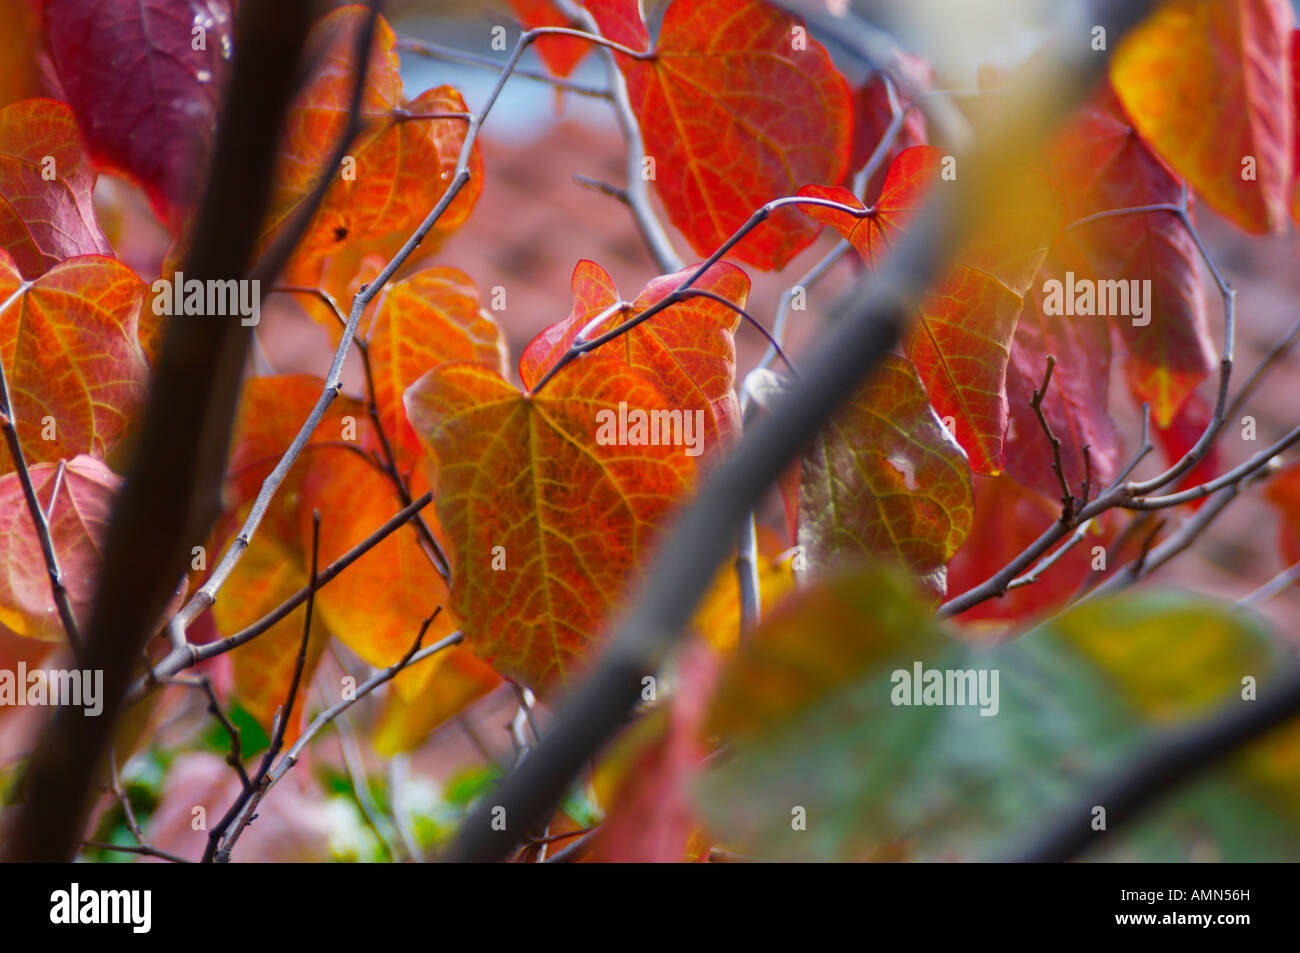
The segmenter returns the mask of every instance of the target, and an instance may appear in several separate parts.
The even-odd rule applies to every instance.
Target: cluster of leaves
[[[1285,0],[1181,0],[1167,5],[1116,51],[1108,80],[1024,168],[1023,188],[965,242],[915,314],[904,340],[806,450],[783,484],[792,538],[759,533],[762,608],[783,607],[738,647],[742,592],[733,573],[720,574],[694,622],[701,637],[668,678],[674,690],[606,755],[595,782],[607,818],[595,854],[606,859],[703,857],[717,842],[798,857],[977,856],[999,846],[1026,813],[1139,742],[1145,729],[1204,710],[1248,676],[1265,678],[1274,653],[1253,623],[1220,607],[1146,595],[1085,604],[1006,647],[974,649],[980,619],[1020,621],[1066,605],[1096,565],[1087,548],[1063,555],[1042,581],[976,606],[942,632],[932,607],[978,583],[1119,474],[1130,453],[1108,403],[1113,354],[1172,461],[1199,438],[1209,407],[1197,391],[1216,366],[1191,195],[1252,235],[1279,232],[1299,210],[1291,12]],[[325,168],[348,124],[363,7],[340,6],[315,25],[306,61],[316,65],[287,114],[262,247],[278,239],[327,173],[333,178],[278,284],[365,364],[365,393],[334,399],[249,541],[241,529],[260,490],[328,385],[313,375],[251,376],[245,381],[223,493],[224,515],[202,554],[248,544],[197,633],[233,636],[308,586],[312,559],[334,562],[427,489],[437,505],[374,546],[316,594],[304,674],[310,680],[332,638],[375,668],[397,663],[435,610],[427,641],[463,631],[465,640],[398,673],[373,741],[384,754],[409,748],[506,679],[551,699],[574,687],[677,507],[742,431],[734,336],[749,304],[749,269],[782,271],[830,225],[875,271],[924,205],[961,173],[954,156],[926,141],[927,65],[914,58],[854,89],[798,19],[761,0],[675,0],[652,37],[636,0],[587,0],[582,8],[612,51],[666,217],[701,261],[623,297],[600,264],[575,263],[572,310],[523,349],[514,383],[502,332],[467,273],[443,263],[442,245],[472,214],[485,175],[464,99],[448,85],[405,96],[393,30],[380,17],[361,94],[361,129],[339,174]],[[232,53],[228,0],[191,4],[1,0],[40,57],[10,59],[0,80],[0,252],[0,353],[14,428],[78,618],[88,615],[108,515],[165,330],[148,283],[118,258],[90,200],[100,172],[136,183],[173,242],[160,274],[181,259]],[[1258,750],[1120,848],[1140,856],[1178,856],[1200,839],[1294,856],[1297,836],[1279,792],[1294,777],[1294,736]],[[64,641],[40,543],[14,459],[0,465],[0,623],[25,640]],[[294,679],[305,604],[230,653],[232,696],[267,729]],[[931,668],[1000,669],[1005,690],[999,718],[944,708],[888,709],[888,672],[917,658]],[[1068,273],[1092,279],[1151,281],[1149,325],[1056,314],[1041,288]],[[598,440],[598,420],[626,408],[702,415],[704,454],[697,459],[673,444]],[[458,189],[419,250],[383,287],[346,343],[344,312],[453,186]],[[569,75],[594,42],[567,34],[540,36],[537,52],[556,77]],[[574,25],[559,5],[512,0],[526,28]],[[1096,520],[1091,541],[1125,552],[1113,521]],[[1298,507],[1292,470],[1271,491],[1291,515]],[[732,757],[697,785],[706,759],[721,743]],[[211,568],[205,554],[178,596],[203,585]],[[821,818],[792,836],[791,804]],[[1281,803],[1283,817],[1258,812],[1256,799]],[[1211,454],[1192,482],[1219,472]]]

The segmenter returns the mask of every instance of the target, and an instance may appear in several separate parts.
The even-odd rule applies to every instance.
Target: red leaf
[[[691,298],[669,307],[595,352],[605,357],[618,357],[652,381],[672,408],[687,412],[702,411],[705,428],[704,445],[710,451],[740,431],[740,412],[734,389],[735,373],[734,333],[740,320],[736,310],[709,298]],[[531,388],[555,365],[586,325],[621,300],[610,276],[595,262],[580,261],[571,280],[575,302],[570,317],[544,330],[527,346],[520,359],[520,373],[525,387]],[[627,310],[615,312],[586,336],[588,340],[614,328],[664,298],[692,272],[694,267],[650,281]],[[743,308],[751,285],[744,272],[725,261],[713,265],[692,287],[715,293]]]
[[[950,418],[955,437],[968,454],[975,473],[996,474],[1003,466],[1003,436],[1007,426],[1006,367],[1023,296],[1040,265],[1059,222],[1059,208],[1047,185],[1030,178],[1023,192],[1010,198],[1003,219],[980,230],[958,255],[947,273],[922,304],[904,346],[941,418]],[[890,246],[925,200],[925,193],[937,181],[942,151],[925,145],[905,150],[891,166],[876,207],[859,216],[823,206],[806,205],[805,211],[815,219],[831,225],[850,240],[868,265],[874,268],[887,256]],[[807,187],[799,194],[828,199],[859,209],[865,207],[845,188]]]
[[[452,600],[473,651],[503,674],[542,690],[570,686],[576,670],[588,660],[608,615],[634,580],[653,535],[693,482],[694,466],[680,447],[601,439],[604,414],[617,415],[620,404],[650,412],[666,408],[655,388],[638,373],[617,360],[595,356],[567,366],[536,397],[523,396],[493,372],[476,364],[449,363],[433,369],[406,392],[407,415],[436,458],[437,511],[454,553]]]
[[[1167,428],[1157,425],[1154,429],[1158,444],[1161,448],[1167,463],[1171,465],[1185,456],[1200,438],[1212,418],[1212,409],[1206,400],[1194,392],[1180,409]],[[1212,480],[1223,472],[1221,442],[1215,441],[1202,459],[1168,491],[1172,492],[1189,488]],[[1206,502],[1206,497],[1188,504],[1193,509],[1197,509]]]
[[[600,770],[601,775],[617,774],[610,780],[597,776],[597,787],[603,781],[614,790],[608,795],[609,808],[592,851],[593,862],[673,863],[699,859],[704,850],[699,821],[693,803],[691,785],[700,773],[709,750],[702,739],[703,723],[720,668],[720,658],[703,645],[695,642],[679,656],[678,681],[666,711],[655,712],[652,723],[635,726],[618,744],[610,759]]]
[[[1110,331],[1104,319],[1044,314],[1040,292],[1034,290],[1027,297],[1015,334],[1007,372],[1007,394],[1011,412],[1006,437],[1006,471],[1019,482],[1057,499],[1062,494],[1052,467],[1052,449],[1029,402],[1043,382],[1048,354],[1057,359],[1041,408],[1056,437],[1061,441],[1060,454],[1065,478],[1074,495],[1081,495],[1085,471],[1083,449],[1089,447],[1092,492],[1109,483],[1118,471],[1120,438],[1109,412],[1109,386],[1111,358]]]
[[[1300,561],[1300,463],[1293,463],[1283,469],[1268,482],[1265,492],[1266,499],[1280,511],[1280,518],[1278,529],[1278,545],[1284,563],[1289,566]]]
[[[220,96],[230,69],[232,4],[219,0],[45,0],[45,25],[54,64],[67,99],[74,111],[93,160],[105,170],[124,176],[144,187],[159,218],[177,233],[197,192],[213,134]],[[194,49],[201,27],[204,49]]]
[[[655,161],[655,183],[669,218],[700,257],[710,255],[760,206],[811,182],[840,182],[848,163],[852,116],[851,94],[823,47],[805,33],[801,21],[760,0],[698,0],[671,4],[666,13],[650,59],[638,60],[619,53],[616,58],[627,81],[630,100],[639,122],[647,156]],[[780,268],[816,238],[818,228],[792,210],[782,210],[733,249],[734,256],[764,270]],[[605,37],[638,51],[648,49],[649,37],[634,0],[585,0]]]
[[[1061,516],[1061,502],[1018,484],[1005,476],[975,479],[975,523],[965,544],[948,566],[948,590],[950,596],[956,596],[981,583],[1020,553]],[[956,617],[965,622],[980,620],[1014,620],[1033,616],[1059,606],[1074,595],[1091,569],[1094,546],[1104,543],[1104,536],[1087,538],[1072,548],[1035,583],[1013,589],[1003,596],[980,603]]]
[[[1202,194],[1208,204],[1248,232],[1259,233],[1277,232],[1284,226],[1291,175],[1293,128],[1289,47],[1294,15],[1287,0],[1178,0],[1164,4],[1126,37],[1111,61],[1111,79],[1126,110],[1145,139]],[[1254,161],[1253,177],[1248,175],[1247,159]]]
[[[84,623],[88,618],[102,561],[102,550],[113,500],[121,482],[100,460],[82,454],[68,462],[58,483],[58,495],[50,509],[59,465],[45,462],[29,467],[37,499],[49,515],[51,541],[67,587],[74,615]],[[0,592],[0,622],[22,636],[60,642],[66,637],[53,600],[46,564],[17,473],[10,472],[0,477]]]
[[[876,72],[853,93],[855,119],[850,161],[843,185],[848,185],[851,177],[864,167],[893,121],[885,79]],[[888,168],[901,152],[908,148],[927,143],[927,127],[924,111],[915,108],[908,111],[891,149],[865,189],[864,198],[871,203],[879,196]],[[932,73],[928,64],[919,57],[904,52],[899,58],[899,66],[910,82],[913,93],[928,90],[932,82]],[[905,111],[911,102],[904,90],[897,89],[898,107]]]
[[[1167,212],[1151,212],[1101,219],[1069,232],[1061,254],[1067,262],[1095,280],[1151,280],[1146,325],[1120,318],[1117,327],[1130,355],[1126,373],[1139,400],[1149,402],[1155,422],[1166,426],[1186,398],[1213,369],[1214,353],[1208,328],[1200,258],[1191,236],[1176,216]],[[1069,122],[1051,149],[1052,170],[1069,200],[1072,221],[1103,211],[1157,204],[1179,204],[1182,183],[1134,132],[1113,93],[1107,91]]]
[[[533,46],[545,66],[556,76],[567,78],[593,46],[591,42],[577,37],[559,36],[543,36],[534,41]],[[568,18],[561,13],[552,0],[508,0],[525,30],[543,27],[573,27]]]
[[[25,278],[34,278],[65,259],[86,254],[113,255],[113,251],[96,220],[91,197],[97,175],[88,164],[72,112],[65,104],[49,99],[35,99],[13,104],[0,111],[0,248],[8,251]]]

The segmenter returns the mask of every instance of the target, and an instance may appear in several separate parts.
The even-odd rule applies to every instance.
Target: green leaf
[[[1280,653],[1255,618],[1204,598],[1164,592],[1136,592],[1088,602],[1007,645],[975,647],[948,638],[930,621],[919,621],[908,595],[873,571],[861,571],[810,591],[766,622],[725,671],[713,704],[711,728],[734,756],[701,782],[700,799],[707,823],[735,849],[768,859],[994,859],[1022,845],[1045,822],[1156,738],[1158,730],[1206,716],[1224,704],[1243,704],[1242,680],[1249,675],[1265,685]],[[1300,731],[1283,729],[1160,804],[1140,823],[1099,839],[1089,857],[1131,860],[1277,860],[1300,857]],[[974,670],[997,674],[996,713],[982,714],[980,705],[894,705],[903,672],[919,663],[923,670]],[[765,676],[776,658],[802,672],[789,686]],[[806,830],[795,829],[797,807],[806,815]]]

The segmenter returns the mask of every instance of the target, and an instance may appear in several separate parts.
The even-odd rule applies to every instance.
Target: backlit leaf
[[[417,117],[466,113],[462,95],[447,85],[430,89],[409,103],[403,102],[394,33],[382,16],[377,25],[361,110],[364,126],[326,193],[285,273],[291,284],[324,287],[346,304],[341,288],[352,275],[339,275],[334,282],[321,281],[331,255],[353,259],[367,251],[392,256],[431,210],[450,184],[467,126],[465,119]],[[333,10],[314,26],[307,45],[318,69],[291,104],[279,150],[276,178],[262,244],[270,242],[311,194],[345,128],[355,77],[355,37],[369,13],[362,6],[350,5]],[[446,210],[424,243],[430,249],[466,219],[481,189],[482,165],[476,148],[471,159],[471,179]]]
[[[378,297],[373,322],[363,329],[372,368],[379,420],[395,449],[412,455],[418,451],[415,435],[406,420],[401,398],[407,387],[429,369],[446,361],[474,361],[505,374],[506,344],[500,328],[480,306],[477,288],[467,276],[452,268],[435,267],[423,269],[402,280],[388,283]]]
[[[337,637],[370,664],[379,668],[398,662],[411,647],[423,621],[441,607],[450,610],[447,588],[421,544],[415,528],[408,525],[384,539],[317,594],[317,606],[323,620]],[[362,455],[332,451],[319,458],[303,478],[298,514],[303,552],[310,551],[312,510],[320,511],[320,563],[326,566],[369,535],[402,507],[388,478]],[[425,644],[430,644],[453,632],[457,625],[450,611],[442,611],[426,633]],[[398,686],[417,690],[422,686],[404,680]],[[421,667],[423,673],[432,674],[432,667]]]
[[[1163,5],[1124,39],[1112,58],[1110,79],[1139,132],[1216,210],[1247,231],[1258,234],[1279,231],[1286,221],[1291,176],[1293,124],[1291,109],[1290,46],[1294,15],[1287,0],[1174,0]]]
[[[739,404],[735,394],[735,356],[734,333],[741,319],[733,308],[713,299],[697,297],[674,304],[598,350],[602,357],[618,357],[654,382],[671,407],[687,412],[703,412],[705,447],[711,450],[737,434],[740,428]],[[568,318],[544,330],[527,347],[521,356],[520,372],[524,385],[531,389],[562,356],[585,326],[621,300],[611,278],[598,264],[582,260],[575,270],[572,281],[574,307]],[[586,334],[589,340],[620,325],[663,298],[690,274],[693,268],[651,280],[627,309],[617,311]],[[727,262],[718,262],[692,286],[713,293],[744,308],[751,283],[743,271]]]
[[[590,41],[568,36],[543,36],[534,41],[533,47],[544,64],[550,72],[559,77],[568,77],[593,46]],[[573,27],[572,23],[559,10],[553,0],[509,0],[509,3],[525,30],[543,27]]]
[[[10,105],[0,111],[0,247],[9,253],[25,278],[33,278],[67,258],[89,254],[112,255],[112,249],[96,221],[91,199],[96,177],[87,160],[71,110],[65,104],[49,99],[32,99]]]
[[[137,324],[146,286],[130,269],[109,257],[83,256],[60,263],[45,273],[0,316],[0,358],[7,374],[20,441],[29,462],[53,461],[87,453],[105,459],[133,427],[146,395],[148,366],[137,337]],[[22,280],[6,256],[0,255],[0,302],[5,302],[18,288]],[[0,473],[13,469],[5,454]]]
[[[1125,369],[1138,399],[1150,403],[1154,421],[1166,427],[1187,396],[1212,370],[1216,359],[1208,328],[1201,260],[1192,237],[1176,216],[1166,211],[1102,218],[1067,233],[1059,257],[1081,277],[1096,281],[1151,282],[1140,286],[1146,314],[1072,319],[1114,323],[1130,356]],[[1181,203],[1182,183],[1134,131],[1113,93],[1107,90],[1069,121],[1051,147],[1051,169],[1069,202],[1069,217],[1073,221],[1105,211],[1151,205]]]
[[[979,229],[921,305],[905,344],[905,352],[916,368],[940,417],[952,419],[955,438],[967,453],[975,473],[995,474],[1003,468],[1003,436],[1007,426],[1006,367],[1022,300],[1060,224],[1059,200],[1048,184],[1030,176],[1021,192],[1008,198],[1001,218]],[[927,191],[936,187],[944,153],[935,147],[919,146],[904,151],[889,169],[877,205],[859,216],[817,204],[803,207],[810,216],[832,226],[852,242],[865,262],[874,269],[887,257],[892,244],[924,202]],[[799,194],[830,200],[858,209],[866,208],[847,189],[808,186]]]
[[[1036,288],[1028,294],[1014,337],[1007,373],[1007,391],[1010,415],[1006,438],[1006,471],[1017,481],[1051,497],[1061,497],[1059,482],[1052,469],[1052,448],[1032,408],[1030,401],[1042,384],[1049,354],[1057,360],[1042,403],[1042,411],[1060,445],[1061,464],[1066,481],[1075,496],[1082,496],[1084,478],[1090,478],[1092,492],[1108,484],[1118,471],[1120,438],[1109,410],[1109,386],[1111,359],[1110,329],[1104,317],[1074,317],[1045,313],[1042,296]],[[1088,451],[1089,466],[1085,466],[1084,448]]]
[[[877,366],[865,386],[834,416],[803,455],[799,487],[799,539],[810,569],[822,569],[835,562],[864,557],[903,567],[928,592],[937,598],[945,594],[946,566],[969,532],[974,516],[970,473],[966,458],[935,415],[912,366],[890,355]]]
[[[102,550],[113,500],[121,482],[101,461],[82,454],[68,462],[56,485],[57,463],[39,463],[28,468],[38,501],[49,514],[50,535],[76,619],[84,625],[88,619],[102,562]],[[50,641],[64,641],[66,637],[55,607],[48,572],[34,524],[31,519],[17,474],[10,469],[0,480],[0,598],[0,623],[22,636]],[[51,499],[57,484],[58,493],[51,511]]]
[[[228,636],[255,622],[308,584],[308,568],[301,551],[269,532],[258,533],[234,569],[213,606],[213,618],[219,632]],[[242,707],[255,717],[269,736],[276,710],[286,704],[302,636],[307,608],[303,603],[265,632],[231,652],[233,692]],[[308,689],[329,637],[320,610],[321,591],[317,596],[303,674],[290,723],[286,727],[286,743],[292,744],[300,732],[310,697]]]
[[[761,204],[796,191],[809,182],[839,182],[847,166],[852,127],[851,93],[822,46],[806,34],[801,21],[762,0],[700,0],[669,5],[648,61],[616,54],[644,140],[646,156],[654,161],[654,182],[670,219],[700,257],[713,253]],[[761,269],[780,268],[816,237],[817,227],[791,210],[780,211],[736,247],[733,255]],[[585,0],[605,36],[637,51],[646,50],[650,41],[634,0]]]
[[[438,516],[454,551],[453,605],[474,652],[505,675],[538,689],[564,688],[591,653],[611,609],[632,583],[656,530],[691,486],[695,464],[679,445],[632,445],[604,426],[618,417],[620,402],[628,409],[666,410],[662,399],[650,383],[619,361],[596,356],[571,364],[534,397],[522,395],[489,369],[469,364],[444,364],[428,373],[406,392],[408,418],[435,455]]]
[[[394,680],[396,690],[387,693],[384,708],[374,734],[373,743],[377,754],[387,757],[416,748],[434,730],[461,712],[501,683],[501,676],[464,646],[454,646],[418,663],[400,673]],[[418,685],[418,690],[408,690],[403,685],[408,681]]]
[[[232,58],[232,5],[226,0],[197,0],[185,3],[159,0],[45,0],[45,23],[51,56],[67,101],[71,104],[93,160],[102,169],[127,177],[145,189],[159,218],[177,233],[202,184],[202,174],[213,136],[218,108]]]

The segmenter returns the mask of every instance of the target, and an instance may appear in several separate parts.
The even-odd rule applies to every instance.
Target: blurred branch
[[[1078,856],[1098,841],[1112,838],[1116,830],[1132,822],[1158,798],[1191,779],[1235,751],[1295,717],[1300,708],[1300,669],[1292,668],[1270,686],[1261,690],[1257,699],[1251,702],[1231,701],[1212,717],[1153,741],[1119,771],[1088,786],[1088,792],[1066,810],[1054,815],[1024,847],[1005,859],[1020,862],[1062,862]],[[1092,830],[1093,810],[1099,805],[1106,809],[1107,831],[1101,832]]]
[[[191,540],[205,538],[219,505],[219,492],[250,332],[238,321],[215,318],[169,321],[137,447],[116,502],[107,536],[97,598],[85,634],[82,667],[103,671],[104,710],[101,717],[85,718],[61,708],[43,729],[23,780],[22,800],[5,850],[10,859],[60,861],[70,859],[81,839],[94,778],[100,770],[135,665],[186,568]],[[269,197],[277,143],[311,21],[311,5],[303,0],[282,0],[276,4],[242,3],[238,11],[233,72],[218,128],[209,173],[184,271],[201,280],[247,275]]]
[[[805,371],[773,409],[749,430],[731,455],[719,463],[665,539],[635,603],[615,628],[599,665],[570,698],[546,737],[512,774],[467,817],[446,857],[453,860],[488,860],[504,856],[558,803],[572,778],[620,726],[640,696],[641,678],[660,669],[759,497],[898,339],[908,317],[975,222],[988,213],[986,196],[1004,196],[1015,184],[1003,156],[1023,153],[1045,135],[1051,119],[1062,117],[1084,94],[1106,62],[1104,57],[1081,55],[1076,38],[1057,36],[1052,82],[1041,76],[1015,86],[1024,98],[1006,111],[1001,132],[965,161],[962,178],[921,211],[881,269],[860,282],[803,365]],[[1094,11],[1115,41],[1148,11],[1148,2],[1109,2]],[[491,822],[505,810],[506,831]],[[739,239],[732,238],[713,257],[714,261]]]

